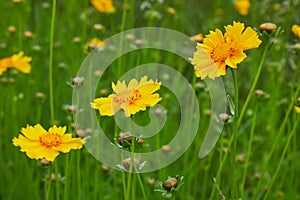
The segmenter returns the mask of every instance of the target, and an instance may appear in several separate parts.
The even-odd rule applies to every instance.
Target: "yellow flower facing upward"
[[[147,106],[153,106],[159,102],[162,98],[155,92],[160,89],[161,83],[156,81],[151,80],[147,81],[147,76],[143,76],[139,83],[136,79],[132,79],[126,87],[125,81],[122,82],[118,81],[116,85],[112,82],[112,88],[115,93],[103,98],[99,98],[95,99],[93,103],[91,103],[92,108],[98,109],[101,115],[111,116],[118,112],[119,110],[123,110],[125,112],[125,116],[128,117],[132,114],[134,114],[140,111],[145,111]]]
[[[32,58],[27,56],[24,56],[24,52],[22,51],[21,50],[18,54],[14,54],[13,56],[1,59],[0,62],[0,75],[5,71],[10,68],[13,68],[17,70],[27,74],[30,73],[31,69],[31,66],[29,62],[31,62]]]
[[[295,111],[299,114],[300,114],[300,106],[294,106]]]
[[[79,138],[72,138],[72,134],[69,133],[65,134],[66,130],[66,127],[58,127],[56,126],[50,127],[47,132],[40,124],[36,124],[38,125],[32,126],[27,125],[27,127],[21,129],[21,133],[17,139],[16,136],[13,140],[13,146],[20,146],[22,152],[26,152],[27,156],[32,159],[40,159],[44,158],[49,161],[53,161],[59,154],[59,152],[67,153],[72,149],[81,149],[85,141]]]
[[[91,51],[96,48],[104,48],[106,47],[106,43],[98,38],[94,37],[95,38],[90,39],[86,44],[84,49],[85,53],[89,53]]]
[[[111,0],[91,0],[92,5],[100,12],[104,12],[108,13],[115,12],[115,8],[113,4],[113,1]]]
[[[233,22],[233,25],[225,26],[226,31],[224,35],[219,29],[212,31],[204,38],[203,43],[197,43],[197,49],[194,53],[193,57],[189,59],[194,66],[195,72],[197,77],[201,77],[203,79],[208,76],[209,78],[214,79],[219,76],[226,74],[226,66],[233,68],[237,68],[237,64],[241,63],[247,56],[243,51],[246,50],[259,47],[261,43],[256,32],[252,28],[248,27],[245,30],[244,24],[239,22]]]
[[[300,26],[295,24],[291,27],[293,28],[291,29],[294,35],[300,39]]]
[[[239,14],[246,16],[244,15],[248,15],[248,12],[251,6],[250,0],[236,0],[235,2],[235,6],[236,10],[240,13]]]

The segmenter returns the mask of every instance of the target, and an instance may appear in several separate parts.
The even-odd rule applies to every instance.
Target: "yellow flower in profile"
[[[244,24],[239,22],[233,22],[233,26],[231,25],[225,26],[226,31],[224,35],[219,29],[212,31],[204,38],[203,43],[197,43],[197,49],[194,53],[193,58],[190,58],[191,62],[194,66],[195,72],[197,77],[201,77],[202,80],[207,76],[212,79],[226,74],[226,66],[233,68],[237,68],[237,64],[241,63],[247,56],[243,51],[248,49],[257,48],[261,43],[256,32],[252,28],[248,27],[245,30]]]
[[[91,0],[92,5],[100,12],[104,12],[108,13],[115,12],[115,8],[113,4],[112,0]]]
[[[299,114],[300,114],[300,106],[294,106],[295,111]]]
[[[91,51],[96,48],[104,48],[106,47],[106,43],[98,38],[95,37],[91,39],[86,43],[84,50],[85,53],[89,53]]]
[[[240,14],[246,16],[244,15],[248,15],[248,12],[251,6],[250,0],[236,0],[235,3],[235,7],[239,13]]]
[[[92,108],[98,109],[101,115],[111,116],[118,112],[119,110],[123,110],[125,112],[125,116],[128,117],[132,114],[134,114],[140,111],[145,111],[147,106],[153,106],[159,102],[162,98],[155,92],[160,89],[161,83],[156,81],[151,80],[147,81],[147,76],[143,76],[139,83],[136,79],[132,79],[126,87],[125,81],[122,82],[118,81],[116,85],[112,82],[112,88],[115,93],[103,98],[99,98],[95,99],[93,103],[91,103]]]
[[[300,39],[300,26],[295,24],[291,27],[293,28],[291,29],[294,35]]]
[[[27,156],[32,159],[40,159],[44,158],[49,161],[53,161],[59,154],[59,152],[67,153],[72,149],[81,149],[85,141],[79,138],[72,138],[72,134],[69,133],[65,134],[66,130],[66,127],[58,127],[56,126],[50,127],[47,132],[40,124],[36,124],[38,125],[32,126],[27,125],[27,127],[21,129],[21,133],[17,139],[16,136],[13,140],[13,146],[20,146],[22,152],[26,152]]]
[[[22,51],[21,50],[18,54],[14,54],[13,56],[1,59],[0,62],[0,75],[5,71],[10,68],[13,68],[17,70],[27,74],[30,73],[31,69],[31,66],[29,62],[31,62],[32,58],[27,56],[24,56],[24,52]]]

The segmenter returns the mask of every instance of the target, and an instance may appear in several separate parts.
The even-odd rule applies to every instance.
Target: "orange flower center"
[[[113,100],[116,104],[120,105],[124,103],[134,104],[134,102],[138,100],[140,97],[141,99],[141,93],[137,89],[135,90],[125,90],[114,95]]]
[[[223,42],[219,44],[210,52],[210,55],[213,61],[216,62],[221,62],[219,61],[224,62],[231,54],[232,56],[233,50],[231,46],[230,43],[224,42]]]
[[[56,146],[62,143],[62,140],[61,135],[60,135],[56,133],[50,133],[52,132],[45,134],[44,134],[39,137],[39,140],[42,145],[48,147]]]

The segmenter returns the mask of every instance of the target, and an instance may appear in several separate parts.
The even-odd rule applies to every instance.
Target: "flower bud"
[[[51,164],[51,161],[47,161],[49,160],[43,158],[43,159],[40,160],[41,165],[43,166],[47,166]]]
[[[161,148],[162,151],[166,153],[171,151],[171,147],[168,145],[163,145]]]
[[[226,113],[221,113],[218,115],[220,120],[224,122],[227,122],[230,118],[230,116]]]
[[[255,95],[259,97],[264,97],[265,96],[265,92],[263,90],[259,89],[257,90],[255,90]]]
[[[122,162],[123,165],[126,170],[129,170],[130,169],[131,159],[132,158],[126,158],[128,159],[124,159]],[[140,162],[135,156],[134,161],[134,163],[135,165],[139,165],[140,163]],[[134,170],[134,167],[132,167],[132,170]]]
[[[170,177],[165,181],[163,182],[162,186],[165,190],[170,191],[171,191],[172,188],[176,188],[178,185],[178,180],[175,178]]]
[[[269,33],[270,33],[275,30],[277,29],[277,28],[276,24],[269,22],[267,22],[262,24],[258,27],[260,28],[261,32],[265,31]]]

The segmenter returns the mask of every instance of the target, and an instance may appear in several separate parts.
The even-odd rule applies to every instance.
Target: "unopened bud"
[[[277,28],[276,24],[270,22],[266,22],[266,23],[261,24],[259,27],[262,32],[265,31],[269,33],[270,33],[275,30],[277,29]]]
[[[165,190],[170,191],[171,191],[172,188],[176,188],[178,185],[178,180],[175,178],[170,177],[165,181],[163,182],[162,186]]]

